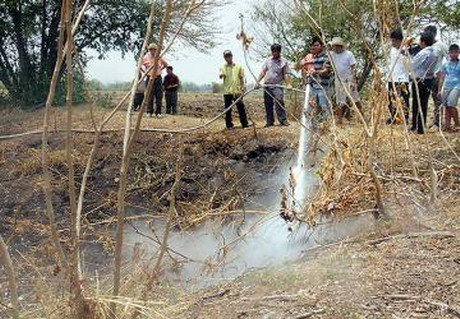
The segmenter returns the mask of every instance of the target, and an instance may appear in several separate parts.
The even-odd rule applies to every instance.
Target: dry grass
[[[148,268],[134,264],[126,266],[121,296],[115,300],[109,296],[110,286],[103,274],[88,279],[85,292],[96,318],[106,318],[111,301],[122,304],[120,318],[128,318],[136,308],[145,318],[203,318],[218,317],[225,318],[248,317],[257,318],[265,316],[294,318],[317,311],[316,316],[327,318],[352,317],[387,318],[390,314],[401,315],[406,303],[385,302],[387,297],[369,298],[374,295],[402,293],[398,282],[407,282],[407,293],[451,303],[459,303],[454,293],[444,295],[443,284],[453,290],[458,285],[451,282],[438,283],[446,274],[440,269],[449,269],[454,277],[459,275],[445,256],[459,254],[456,240],[397,239],[375,246],[357,243],[320,252],[318,259],[279,269],[263,271],[221,287],[195,294],[159,282],[146,303],[140,302]],[[437,133],[410,137],[418,176],[413,175],[412,163],[401,126],[383,127],[379,136],[376,167],[384,187],[385,202],[393,220],[381,224],[377,232],[364,237],[364,241],[415,230],[448,229],[458,233],[460,169],[452,150],[460,153],[460,140],[457,134],[446,135],[448,146]],[[200,181],[198,196],[194,201],[186,197],[178,200],[177,226],[187,228],[208,218],[219,216],[229,217],[237,209],[242,199],[225,186],[239,184],[245,191],[252,181],[241,182],[242,172],[227,164],[225,158],[240,161],[245,165],[245,172],[261,166],[266,174],[282,163],[273,162],[260,164],[250,157],[267,147],[296,149],[298,126],[257,131],[257,140],[252,130],[222,131],[223,121],[214,124],[204,132],[197,132],[186,137],[184,176]],[[373,186],[366,167],[367,147],[360,125],[353,123],[337,130],[335,139],[329,136],[325,159],[316,171],[323,184],[313,205],[315,213],[343,217],[362,211],[372,211],[374,207]],[[63,318],[68,311],[61,275],[49,262],[56,258],[52,246],[43,239],[47,231],[46,227],[36,227],[35,221],[16,223],[14,236],[25,236],[31,228],[42,245],[17,257],[22,281],[20,285],[27,300],[32,300],[24,310],[24,318]],[[171,135],[144,133],[139,136],[130,185],[131,191],[153,200],[148,205],[157,205],[169,190],[173,169],[170,163],[178,146]],[[32,138],[23,138],[16,141],[3,142],[0,151],[0,160],[7,164],[1,172],[1,177],[16,178],[26,183],[7,184],[39,189],[39,159],[33,146],[37,142]],[[117,166],[120,139],[116,133],[104,137],[100,156],[95,163],[95,171]],[[16,111],[2,118],[3,123],[10,123],[7,133],[40,126],[41,111],[30,113]],[[105,173],[103,187],[99,191],[94,184],[89,188],[102,202],[91,202],[86,211],[91,211],[101,205],[103,210],[114,206],[115,194],[102,191],[117,183],[114,170]],[[49,158],[56,179],[55,187],[65,183],[66,166],[60,138],[55,136]],[[146,120],[144,124],[149,127],[187,127],[202,123],[206,119],[197,116],[180,116]],[[109,252],[112,245],[109,220],[102,229],[88,224],[97,221],[86,216],[86,227]],[[77,148],[74,154],[79,175],[92,142],[91,135],[81,134],[77,140]],[[434,152],[434,169],[438,174],[439,199],[436,203],[429,202],[431,177],[427,146]],[[87,107],[76,112],[76,127],[91,129]],[[209,179],[202,181],[194,174],[208,167],[213,167],[208,178],[219,172],[220,183],[213,185]],[[444,312],[423,301],[420,307],[431,318],[438,318]],[[29,207],[25,200],[8,219],[10,225]],[[124,112],[120,111],[108,128],[122,127]],[[428,278],[430,272],[434,280],[420,280],[413,288],[405,278]],[[56,113],[57,128],[64,122],[62,111]],[[220,289],[231,289],[223,296],[211,297]],[[96,108],[96,116],[101,119],[107,110]],[[148,193],[156,182],[160,187],[153,193]],[[161,213],[161,208],[154,206],[152,214]],[[431,288],[442,293],[426,294]],[[408,272],[405,265],[412,265],[413,272]],[[419,313],[420,309],[410,308],[411,313]],[[209,269],[215,269],[214,263],[209,263]],[[213,106],[217,104],[218,97],[214,97]],[[66,214],[63,203],[62,217]]]

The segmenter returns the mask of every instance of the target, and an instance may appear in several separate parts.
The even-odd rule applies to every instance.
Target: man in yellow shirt
[[[231,50],[225,50],[223,55],[226,63],[220,70],[219,78],[223,79],[223,88],[225,108],[226,109],[230,107],[234,101],[241,97],[245,90],[244,70],[241,66],[233,62],[233,56]],[[244,104],[241,98],[236,104],[241,124],[243,128],[248,127],[248,122]],[[230,108],[226,113],[225,121],[227,129],[233,129],[234,127],[232,120],[232,111]]]

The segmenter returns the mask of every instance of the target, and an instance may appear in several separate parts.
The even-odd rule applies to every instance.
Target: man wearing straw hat
[[[350,114],[347,102],[349,99],[351,103],[355,103],[359,110],[361,107],[361,103],[357,88],[356,64],[356,60],[352,52],[346,50],[346,45],[342,38],[336,37],[332,39],[330,44],[332,48],[331,57],[333,66],[335,73],[335,78],[334,82],[335,88],[335,93],[337,108],[336,115],[338,124],[342,124],[344,115],[346,116]]]
[[[160,57],[158,60],[158,63],[156,69],[152,68],[154,63],[156,54],[158,49],[157,45],[152,43],[148,47],[149,51],[143,58],[143,63],[142,63],[144,71],[151,69],[147,74],[147,82],[152,78],[154,82],[153,89],[149,98],[147,106],[147,116],[152,118],[154,109],[153,106],[155,101],[155,114],[157,118],[161,117],[162,100],[163,96],[162,79],[161,75],[163,70],[169,65],[165,60]]]

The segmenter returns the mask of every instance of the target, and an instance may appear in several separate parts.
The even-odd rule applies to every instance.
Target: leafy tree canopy
[[[0,81],[5,87],[12,99],[24,105],[43,103],[48,89],[50,79],[56,62],[61,2],[53,0],[5,0],[0,2]],[[119,50],[124,53],[131,52],[138,54],[145,34],[146,24],[150,9],[150,0],[92,0],[75,37],[75,43],[79,59],[85,61],[84,50],[90,48],[96,50],[102,59],[109,50]],[[184,46],[195,47],[204,52],[213,46],[217,30],[213,28],[215,20],[213,10],[221,5],[220,0],[195,1],[201,5],[190,16],[177,40]],[[167,40],[173,36],[191,0],[175,0],[172,20],[167,31]],[[164,12],[165,0],[158,0],[156,6],[152,42],[158,33],[161,18]],[[74,0],[74,16],[83,5],[84,0]]]

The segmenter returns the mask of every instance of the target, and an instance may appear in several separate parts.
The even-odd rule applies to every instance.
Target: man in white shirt
[[[361,104],[359,94],[357,88],[356,65],[356,60],[352,52],[346,50],[345,42],[339,37],[335,37],[330,43],[332,47],[331,57],[335,74],[335,89],[337,109],[336,115],[337,117],[337,124],[342,124],[344,115],[350,120],[350,111],[347,104],[347,100],[351,99],[350,103],[355,103],[357,107],[361,110]]]
[[[403,49],[402,43],[403,39],[402,30],[398,29],[391,32],[390,37],[392,47],[390,52],[388,92],[389,92],[389,107],[390,117],[387,121],[387,124],[401,123],[403,115],[407,124],[409,119],[408,117],[410,101],[409,78],[409,73],[405,65],[407,58],[406,52]],[[402,110],[398,113],[397,106],[402,104]]]
[[[436,63],[437,59],[436,55],[432,46],[435,42],[434,35],[430,32],[425,31],[420,36],[420,45],[421,49],[412,59],[411,66],[413,70],[412,96],[412,125],[411,130],[420,134],[424,134],[426,126],[428,103],[429,97],[433,89]]]
[[[434,69],[435,70],[434,79],[434,83],[432,91],[432,98],[434,103],[433,122],[431,127],[437,131],[440,126],[441,122],[440,107],[442,103],[438,93],[439,83],[441,70],[444,59],[449,59],[448,50],[448,46],[441,41],[440,40],[436,40],[432,47],[437,60],[436,61]],[[424,31],[432,33],[436,39],[437,33],[437,27],[433,25],[429,25],[424,28]]]

